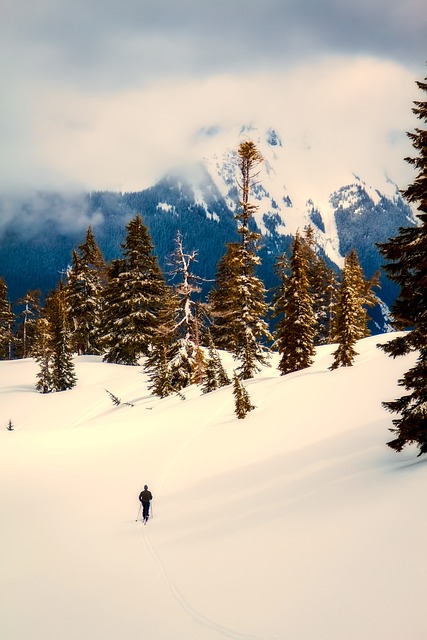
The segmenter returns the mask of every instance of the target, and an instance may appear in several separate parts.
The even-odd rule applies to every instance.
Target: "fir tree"
[[[14,427],[11,419],[10,418],[8,423],[7,430],[9,431],[13,431],[14,429]]]
[[[18,327],[15,338],[15,351],[16,357],[25,358],[31,356],[35,338],[35,334],[36,320],[40,317],[41,307],[40,300],[41,294],[41,290],[32,290],[27,292],[25,296],[18,300],[17,304],[25,307],[18,317],[22,320]]]
[[[309,292],[312,299],[315,324],[314,327],[314,345],[326,344],[331,341],[331,334],[333,311],[337,299],[338,289],[338,281],[335,272],[327,266],[325,260],[316,253],[313,227],[310,224],[305,230],[303,239],[304,243],[304,250],[307,262],[307,273],[309,285]]]
[[[357,341],[369,335],[367,312],[366,307],[375,305],[378,300],[372,289],[378,282],[377,274],[370,280],[365,279],[355,251],[354,250],[346,257],[342,275],[342,279],[335,311],[333,341],[338,343],[338,347],[333,354],[334,360],[330,368],[335,369],[341,366],[352,366],[357,353],[354,348]]]
[[[417,204],[419,226],[400,228],[398,235],[387,242],[379,245],[381,253],[390,262],[384,266],[388,277],[400,286],[400,291],[392,309],[395,328],[401,330],[410,329],[403,335],[395,338],[380,348],[394,358],[414,351],[419,353],[416,364],[406,372],[398,384],[409,392],[396,400],[384,402],[384,407],[399,416],[391,421],[395,427],[389,430],[397,436],[387,444],[396,451],[401,451],[407,444],[416,444],[420,455],[427,453],[427,129],[416,128],[414,132],[407,133],[418,156],[404,159],[417,170],[417,176],[402,194],[411,203]],[[425,124],[427,123],[427,100],[414,101],[413,113]],[[418,88],[425,93],[427,89],[427,77],[424,82],[417,81]]]
[[[47,297],[43,318],[39,319],[36,324],[36,334],[33,355],[40,368],[37,378],[36,389],[43,393],[55,391],[63,391],[73,388],[76,383],[76,379],[73,360],[73,353],[71,341],[71,334],[67,309],[65,287],[60,283],[58,289]]]
[[[127,226],[127,235],[123,246],[123,258],[114,260],[110,266],[109,272],[110,280],[105,289],[103,322],[104,330],[103,342],[105,350],[104,361],[136,366],[140,357],[149,354],[159,323],[159,314],[165,289],[165,282],[156,257],[152,254],[153,246],[147,230],[138,214]]]
[[[54,391],[64,391],[73,388],[76,383],[76,379],[73,360],[73,353],[69,317],[67,312],[66,293],[64,286],[60,283],[57,290],[49,296],[46,302],[45,314],[49,323],[51,343],[51,364],[52,386]]]
[[[268,306],[265,301],[266,292],[263,283],[255,274],[255,268],[260,261],[256,253],[256,245],[260,235],[250,229],[251,218],[257,207],[249,202],[250,189],[256,176],[255,171],[262,158],[252,141],[240,144],[238,153],[241,178],[240,186],[242,197],[240,204],[240,210],[235,216],[239,223],[238,230],[242,238],[241,243],[228,243],[226,255],[219,262],[215,288],[210,295],[210,307],[214,322],[211,329],[216,345],[230,351],[236,359],[240,359],[239,376],[244,379],[252,377],[259,369],[259,364],[266,364],[266,350],[260,341],[272,339],[264,318],[267,312]]]
[[[53,383],[53,378],[51,369],[52,365],[53,353],[52,340],[49,323],[45,317],[37,319],[35,327],[35,337],[32,355],[39,366],[39,371],[37,375],[36,389],[42,393],[48,393],[54,390]]]
[[[233,379],[233,393],[235,401],[235,412],[236,416],[240,419],[244,419],[249,412],[256,408],[251,403],[249,395],[243,384],[235,371]]]
[[[309,292],[308,265],[304,243],[297,231],[293,244],[289,277],[282,270],[282,285],[274,302],[275,316],[281,316],[275,331],[275,344],[281,357],[279,364],[279,369],[282,375],[303,369],[311,365],[314,352],[314,327],[315,323],[312,298]],[[282,258],[281,264],[285,267],[286,263]]]
[[[8,299],[8,289],[5,280],[0,277],[0,359],[3,360],[12,358],[12,353],[13,335],[12,330],[14,319],[14,315],[12,311],[11,305]]]
[[[158,320],[148,354],[144,363],[144,368],[149,377],[149,388],[154,395],[164,398],[180,390],[181,380],[175,369],[176,359],[179,349],[179,336],[177,330],[178,301],[176,295],[165,283],[161,303],[158,312]]]
[[[223,386],[230,384],[230,380],[223,366],[218,352],[215,348],[210,331],[207,331],[207,337],[208,355],[205,363],[204,376],[202,391],[204,394],[215,390]]]
[[[90,225],[86,234],[85,242],[78,247],[78,251],[73,251],[72,260],[72,265],[67,275],[67,300],[71,321],[73,345],[78,354],[101,354],[101,332],[102,304],[103,300],[102,293],[107,277],[107,267],[101,251],[96,241]]]

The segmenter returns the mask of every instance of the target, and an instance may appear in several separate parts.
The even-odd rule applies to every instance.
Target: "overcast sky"
[[[286,136],[312,136],[327,161],[343,151],[343,140],[348,140],[349,156],[377,164],[397,181],[407,179],[409,169],[402,159],[411,149],[404,134],[418,124],[411,113],[412,101],[418,97],[415,81],[426,77],[427,10],[424,0],[201,0],[21,0],[0,0],[0,55],[1,75],[0,104],[0,187],[74,187],[127,190],[147,187],[168,167],[188,156],[193,133],[204,126],[263,120]]]

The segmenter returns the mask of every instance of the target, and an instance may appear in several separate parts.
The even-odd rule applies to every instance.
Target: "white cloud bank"
[[[402,158],[412,151],[404,133],[414,128],[416,121],[411,112],[412,102],[418,96],[413,74],[400,64],[364,57],[325,57],[287,70],[239,75],[223,74],[201,79],[191,77],[156,81],[146,87],[100,93],[65,86],[55,87],[40,81],[19,85],[20,98],[27,104],[31,100],[31,110],[14,111],[11,100],[8,114],[20,135],[6,136],[0,160],[0,188],[26,186],[43,188],[75,185],[88,189],[137,190],[148,186],[171,166],[197,158],[204,151],[194,144],[194,132],[205,126],[255,122],[279,128],[286,143],[310,149],[312,153],[307,156],[307,172],[313,179],[324,180],[343,168],[369,176],[386,174],[403,188],[413,174]]]

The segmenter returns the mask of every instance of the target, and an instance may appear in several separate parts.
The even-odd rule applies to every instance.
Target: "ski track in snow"
[[[266,640],[260,636],[248,635],[224,626],[212,620],[195,609],[184,596],[170,576],[159,554],[155,549],[150,540],[150,536],[145,528],[143,534],[144,543],[148,552],[158,569],[160,574],[166,583],[173,598],[191,619],[199,625],[212,629],[224,637],[231,638],[234,640]],[[221,403],[217,409],[199,428],[191,437],[186,440],[178,450],[169,463],[160,482],[159,489],[159,494],[161,494],[163,486],[175,465],[183,453],[190,444],[199,437],[208,425],[214,421],[215,417],[222,413],[226,403]],[[268,640],[277,640],[270,636]]]
[[[212,629],[222,636],[236,640],[264,640],[263,637],[244,634],[222,625],[214,621],[202,614],[193,607],[184,596],[168,573],[159,555],[155,550],[150,540],[150,537],[146,529],[143,532],[143,537],[146,548],[166,583],[173,598],[178,604],[193,621],[202,626]],[[276,640],[270,637],[269,640]]]

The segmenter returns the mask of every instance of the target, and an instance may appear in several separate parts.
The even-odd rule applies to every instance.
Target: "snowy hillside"
[[[390,230],[390,236],[395,230],[397,211],[401,214],[399,224],[413,224],[413,215],[400,196],[398,186],[391,181],[385,173],[377,172],[373,175],[355,173],[361,168],[349,166],[347,159],[337,162],[334,171],[324,168],[323,146],[320,150],[313,140],[295,138],[290,131],[283,133],[271,127],[244,126],[232,129],[208,128],[199,133],[200,154],[204,153],[203,164],[231,210],[235,210],[238,201],[236,185],[239,180],[237,149],[241,141],[250,140],[254,142],[265,160],[259,167],[252,194],[259,208],[255,216],[258,227],[263,235],[294,235],[298,229],[302,230],[309,225],[313,226],[317,243],[333,263],[341,267],[345,255],[355,247],[359,252],[363,243],[352,243],[349,249],[345,241],[346,219],[336,220],[342,210],[350,220],[355,213],[366,237],[371,237],[371,245],[377,240],[376,225]],[[370,210],[375,211],[377,220],[368,222],[363,216]]]
[[[237,640],[403,640],[425,640],[423,583],[426,575],[424,499],[427,465],[414,448],[397,455],[388,448],[390,417],[380,404],[401,394],[396,381],[413,363],[415,356],[392,360],[375,346],[391,337],[385,334],[361,341],[355,366],[330,372],[332,346],[319,348],[312,368],[280,378],[273,365],[245,384],[256,409],[240,422],[235,418],[231,388],[224,388],[202,397],[197,387],[186,390],[186,400],[150,397],[140,368],[106,364],[95,357],[76,358],[78,385],[72,391],[40,396],[34,389],[37,366],[30,360],[0,362],[0,508],[2,523],[0,602],[1,638],[8,640],[119,640],[131,638],[203,640],[230,638]],[[146,526],[137,521],[139,492],[146,482],[154,494],[153,515]],[[113,406],[105,388],[132,405]],[[15,430],[6,430],[10,418]]]

